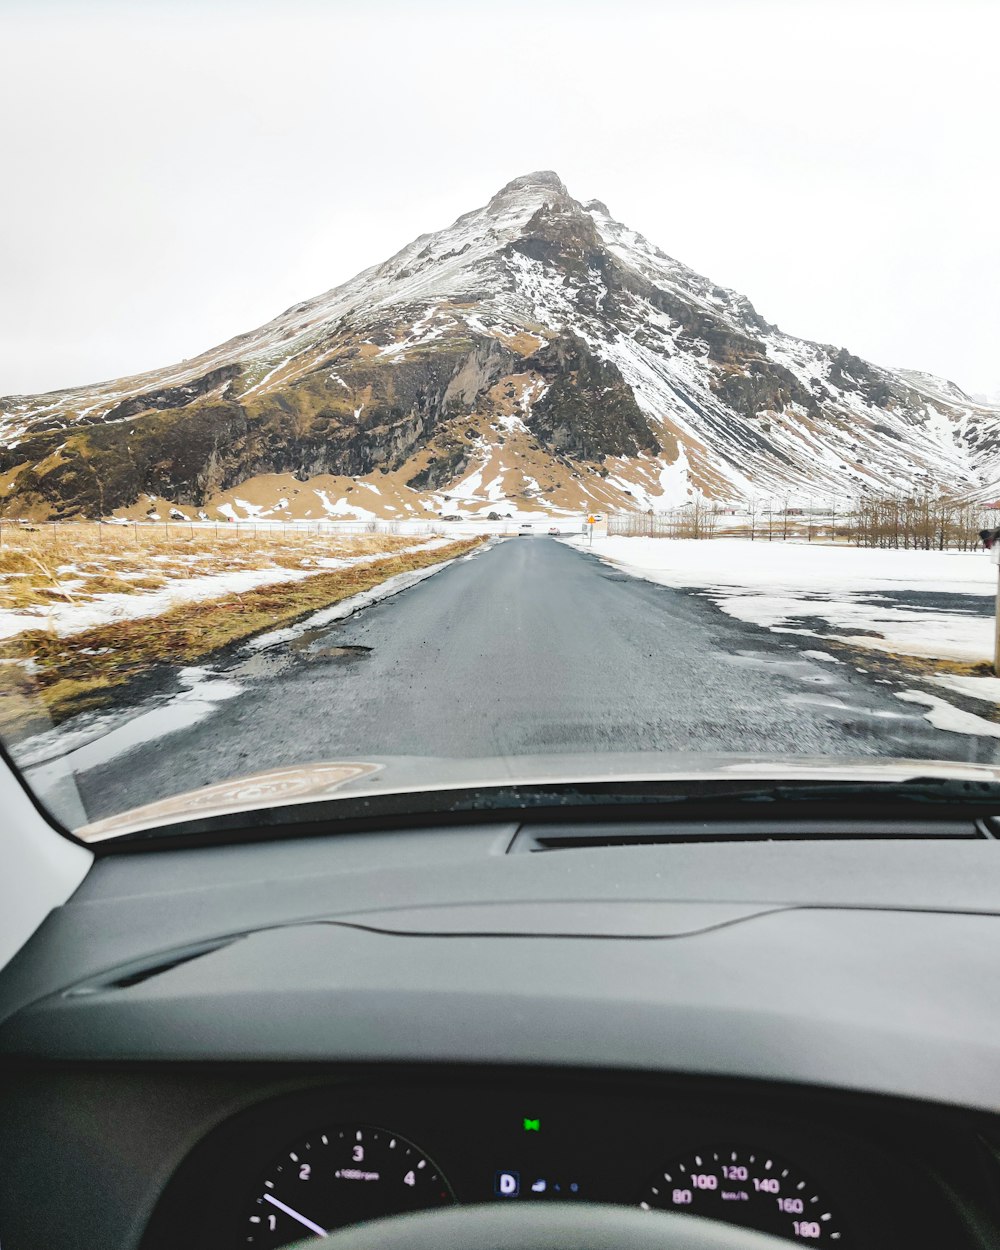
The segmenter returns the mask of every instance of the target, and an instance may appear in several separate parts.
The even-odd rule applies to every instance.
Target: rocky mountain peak
[[[143,375],[51,395],[0,399],[0,475],[8,475],[7,514],[37,517],[155,512],[158,499],[185,515],[338,516],[506,515],[519,509],[564,513],[625,507],[654,510],[681,505],[700,495],[721,499],[844,496],[864,490],[903,492],[917,485],[995,499],[1000,411],[925,373],[884,371],[839,348],[786,335],[757,314],[749,300],[674,260],[594,200],[579,203],[552,170],[515,177],[488,201],[344,284],[188,361]]]
[[[523,205],[539,205],[547,201],[560,200],[569,200],[568,191],[559,176],[553,171],[537,171],[516,178],[505,185],[493,196],[488,205],[488,211],[495,215],[504,214]]]

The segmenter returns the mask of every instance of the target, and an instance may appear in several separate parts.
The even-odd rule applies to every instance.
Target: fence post
[[[1000,563],[998,563],[997,570],[997,586],[995,608],[994,664],[993,665],[993,670],[995,674],[1000,675]]]

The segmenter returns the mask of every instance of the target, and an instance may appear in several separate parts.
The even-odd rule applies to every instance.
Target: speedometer
[[[454,1203],[450,1187],[432,1161],[407,1139],[386,1130],[364,1125],[340,1125],[320,1130],[294,1143],[277,1157],[261,1179],[245,1217],[241,1244],[271,1250],[321,1236],[339,1227],[381,1217]]]
[[[718,1147],[690,1153],[675,1160],[652,1180],[641,1195],[640,1206],[646,1210],[658,1209],[691,1214],[732,1223],[812,1246],[847,1245],[836,1212],[823,1194],[796,1169],[766,1150]]]

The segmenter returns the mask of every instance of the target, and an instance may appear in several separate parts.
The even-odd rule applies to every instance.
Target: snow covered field
[[[834,638],[854,645],[908,655],[976,663],[993,659],[993,602],[998,570],[982,552],[881,550],[811,544],[722,539],[703,541],[611,536],[593,541],[592,552],[634,574],[664,585],[703,591],[726,613],[749,623],[809,638]]]

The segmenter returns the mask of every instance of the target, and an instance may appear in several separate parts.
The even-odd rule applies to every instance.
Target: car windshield
[[[250,825],[305,804],[463,793],[515,795],[548,786],[664,782],[679,790],[754,780],[1000,779],[1000,697],[995,626],[1000,522],[1000,410],[996,19],[995,5],[690,1],[461,6],[448,3],[13,3],[4,6],[0,464],[0,734],[7,757],[54,822],[89,841],[243,815]]]

